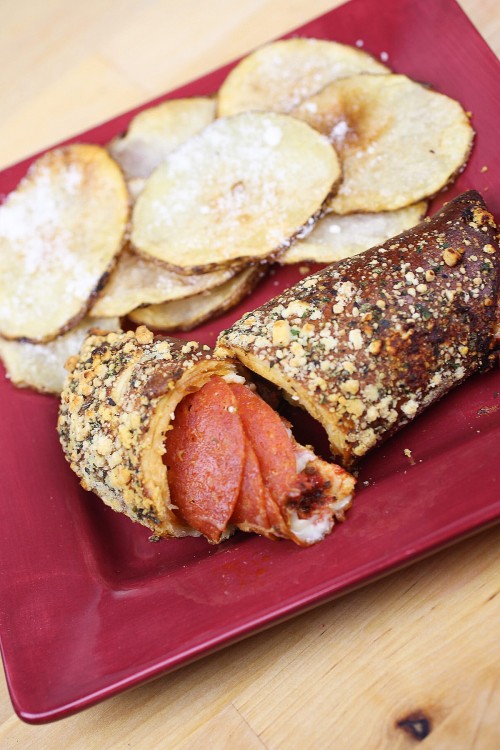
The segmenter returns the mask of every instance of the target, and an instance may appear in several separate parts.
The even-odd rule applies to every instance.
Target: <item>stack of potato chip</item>
[[[230,73],[216,96],[171,100],[140,113],[131,122],[127,133],[103,147],[76,144],[45,154],[0,208],[0,353],[15,383],[53,392],[60,390],[63,357],[76,352],[90,326],[118,329],[120,317],[164,331],[187,330],[236,304],[253,289],[273,261],[285,264],[309,261],[328,263],[359,252],[415,225],[426,212],[426,200],[448,184],[466,163],[474,133],[460,103],[392,71],[363,51],[335,42],[295,38],[269,44],[246,57]]]

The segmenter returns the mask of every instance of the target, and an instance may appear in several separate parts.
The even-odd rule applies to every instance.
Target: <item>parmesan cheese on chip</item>
[[[330,206],[333,211],[340,214],[394,210],[432,196],[447,185],[466,162],[471,149],[474,133],[464,110],[457,101],[415,82],[403,75],[358,75],[331,83],[318,94],[299,105],[292,114],[307,122],[329,138],[342,159],[343,181]]]
[[[288,113],[301,102],[317,92],[333,80],[363,72],[381,74],[390,72],[388,68],[365,52],[348,45],[323,40],[303,38],[293,38],[275,42],[261,47],[246,57],[229,73],[218,94],[218,116],[226,116],[243,111],[260,110]]]
[[[169,153],[213,121],[215,116],[215,100],[207,97],[194,97],[190,98],[169,100],[157,106],[144,110],[133,118],[125,136],[114,140],[107,146],[112,156],[120,165],[128,182],[137,178],[147,178]]]
[[[32,388],[41,392],[59,394],[62,390],[66,373],[64,365],[68,358],[78,353],[89,331],[97,328],[103,331],[121,331],[118,318],[100,318],[91,320],[86,317],[81,323],[66,333],[45,344],[33,344],[28,342],[0,340],[0,356],[6,368],[8,377],[17,387]]]
[[[384,242],[388,239],[416,225],[425,215],[427,203],[425,201],[394,211],[374,213],[361,213],[342,216],[330,213],[320,219],[310,234],[305,239],[297,240],[279,259],[280,264],[289,264],[307,261],[322,263],[331,263],[357,254]]]
[[[191,275],[179,274],[160,265],[154,261],[141,257],[127,249],[123,251],[102,292],[90,312],[91,317],[110,316],[124,316],[136,308],[146,304],[156,304],[192,296],[213,288],[230,279],[237,271],[231,267],[204,274]]]
[[[26,176],[0,207],[0,335],[8,339],[25,339],[37,342],[46,342],[72,327],[84,316],[95,294],[106,277],[121,247],[128,217],[128,199],[126,187],[121,171],[103,148],[93,145],[70,145],[47,153],[34,163]]]
[[[140,308],[132,312],[129,316],[132,321],[159,330],[169,331],[182,330],[189,330],[206,321],[221,314],[237,304],[252,291],[264,273],[264,269],[260,267],[250,267],[223,284],[209,291],[179,300]]]
[[[131,242],[137,251],[147,257],[154,258],[183,273],[208,272],[237,262],[267,259],[282,252],[292,238],[307,224],[311,224],[322,214],[324,205],[337,186],[340,176],[340,166],[334,150],[325,138],[307,125],[292,117],[271,113],[245,113],[217,120],[169,155],[148,180],[134,207],[132,222]]]

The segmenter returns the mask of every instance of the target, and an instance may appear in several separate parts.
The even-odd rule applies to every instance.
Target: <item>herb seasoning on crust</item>
[[[162,461],[165,433],[169,428],[176,406],[187,393],[201,387],[214,375],[225,376],[236,371],[231,360],[223,361],[213,359],[208,348],[194,342],[153,338],[153,334],[143,326],[135,332],[95,334],[87,338],[78,358],[68,364],[71,371],[63,391],[58,426],[60,438],[67,460],[80,478],[84,488],[96,492],[106,504],[147,526],[157,535],[171,534],[178,536],[198,534],[175,515],[170,498],[165,468]]]
[[[152,529],[155,537],[203,534],[212,544],[225,540],[236,528],[274,538],[289,539],[303,547],[322,540],[350,507],[356,481],[345,469],[318,459],[309,446],[300,446],[293,438],[289,425],[245,383],[232,360],[216,360],[207,346],[171,339],[156,339],[144,325],[133,332],[119,334],[96,332],[87,339],[79,356],[68,363],[70,371],[63,392],[58,428],[65,455],[85,488],[95,491],[107,505]]]
[[[247,367],[281,388],[287,397],[302,406],[326,428],[333,454],[347,467],[473,373],[490,367],[494,360],[493,348],[500,265],[497,229],[479,193],[471,191],[451,201],[433,217],[377,247],[333,265],[305,279],[243,318],[219,336],[216,355],[236,357]]]

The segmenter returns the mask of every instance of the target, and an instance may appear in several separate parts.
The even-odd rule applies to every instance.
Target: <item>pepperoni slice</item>
[[[176,409],[172,430],[167,433],[165,461],[168,471],[168,479],[172,500],[187,523],[207,537],[211,542],[218,542],[232,515],[239,496],[245,461],[245,436],[237,410],[237,400],[228,384],[218,376],[214,376],[199,390],[183,399]]]
[[[271,532],[269,528],[269,522],[266,507],[266,490],[263,482],[257,457],[249,440],[246,439],[246,453],[243,477],[240,493],[231,521],[236,525],[242,526],[244,530],[251,530],[260,533]]]
[[[296,481],[296,461],[293,443],[285,426],[278,415],[268,405],[246,386],[239,384],[230,384],[230,388],[237,400],[239,414],[245,433],[255,452],[265,487],[269,492],[270,497],[266,504],[269,521],[280,535],[288,536],[282,510]]]

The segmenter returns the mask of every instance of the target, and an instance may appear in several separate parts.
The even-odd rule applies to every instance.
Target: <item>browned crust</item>
[[[188,393],[199,388],[214,374],[223,375],[236,371],[233,363],[216,360],[209,349],[197,343],[159,337],[155,339],[148,329],[141,325],[136,332],[93,334],[86,339],[79,356],[67,364],[71,370],[61,397],[58,431],[66,458],[86,489],[94,491],[108,505],[151,529],[155,536],[175,536],[196,535],[195,531],[178,519],[170,503],[166,468],[163,464],[164,438],[177,404]]]
[[[490,368],[494,359],[492,352],[500,269],[498,238],[494,221],[478,192],[471,191],[453,200],[433,217],[390,240],[359,255],[336,263],[299,283],[252,313],[247,314],[219,337],[217,355],[236,355],[246,366],[282,388],[325,426],[333,452],[348,466],[474,372]]]

